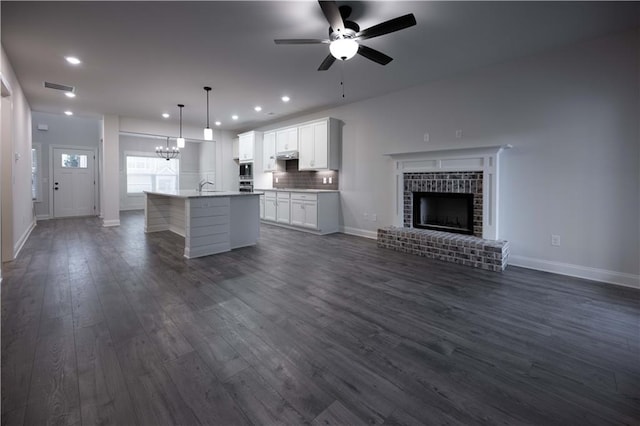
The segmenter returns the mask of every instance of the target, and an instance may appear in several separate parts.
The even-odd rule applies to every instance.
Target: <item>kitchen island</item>
[[[180,190],[163,192],[145,191],[145,233],[169,230],[185,238],[184,258],[195,258],[229,251],[237,248],[255,245],[259,237],[260,222],[259,193],[228,191],[212,191]]]

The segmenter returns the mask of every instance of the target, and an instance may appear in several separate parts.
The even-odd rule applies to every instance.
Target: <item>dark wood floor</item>
[[[340,234],[321,237],[265,225],[258,246],[194,260],[182,259],[183,239],[168,232],[144,235],[141,213],[123,213],[121,227],[103,229],[97,219],[52,220],[39,223],[17,260],[3,265],[2,300],[2,424],[164,425],[305,424],[351,425],[368,423],[401,424],[640,424],[640,291],[512,267],[503,274],[476,270],[376,248],[375,241]]]

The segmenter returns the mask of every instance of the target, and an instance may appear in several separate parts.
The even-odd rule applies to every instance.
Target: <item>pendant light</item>
[[[182,136],[182,108],[185,106],[182,104],[178,104],[177,106],[179,107],[180,111],[180,119],[179,117],[180,123],[180,129],[179,136],[177,139],[177,147],[180,148],[184,148],[185,146],[185,140]]]
[[[173,158],[176,158],[179,154],[179,148],[175,147],[175,146],[170,148],[169,145],[169,137],[167,137],[166,143],[165,147],[161,146],[157,146],[155,150],[156,154],[160,157],[166,159],[167,161]]]
[[[213,140],[213,132],[209,125],[209,92],[211,91],[211,87],[203,87],[206,92],[206,96],[207,116],[207,122],[206,127],[204,130],[204,140],[211,141]]]

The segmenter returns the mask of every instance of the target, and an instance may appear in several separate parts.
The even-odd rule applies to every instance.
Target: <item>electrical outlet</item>
[[[325,177],[323,177],[322,182],[323,184],[327,184],[327,178]]]
[[[460,129],[458,130],[456,130],[455,135],[456,138],[461,139],[463,135],[463,131]]]
[[[429,142],[430,138],[430,136],[428,132],[426,133],[424,133],[424,142]]]
[[[551,245],[554,246],[558,247],[562,244],[561,243],[560,235],[553,235],[552,233],[551,238]]]
[[[279,178],[277,177],[275,177],[275,183],[278,183],[279,182]]]
[[[332,184],[332,177],[328,177],[328,183],[331,184]]]
[[[371,221],[376,222],[377,220],[377,214],[373,213],[371,215]]]

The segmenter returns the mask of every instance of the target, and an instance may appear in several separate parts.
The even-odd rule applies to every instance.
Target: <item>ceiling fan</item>
[[[350,6],[344,5],[339,7],[335,1],[319,1],[319,4],[329,24],[329,39],[277,39],[273,41],[277,44],[330,44],[330,53],[323,61],[318,69],[320,71],[328,70],[336,59],[347,60],[358,54],[381,65],[385,65],[392,61],[391,57],[381,52],[358,43],[360,41],[391,33],[416,25],[416,21],[413,14],[404,15],[378,24],[361,31],[359,26],[356,22],[348,20],[352,10]]]

